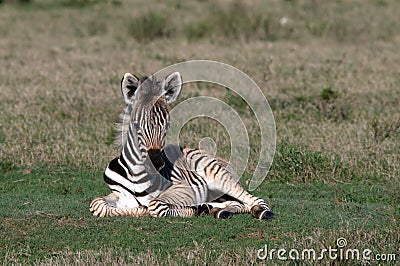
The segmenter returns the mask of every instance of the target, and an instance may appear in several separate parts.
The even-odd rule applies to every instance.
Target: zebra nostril
[[[148,152],[148,156],[149,156],[152,163],[155,168],[155,169],[160,170],[164,167],[165,164],[164,160],[161,155],[162,153],[161,149],[150,149]]]

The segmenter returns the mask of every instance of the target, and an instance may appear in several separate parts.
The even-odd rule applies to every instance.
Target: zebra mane
[[[119,114],[119,115],[115,124],[115,128],[114,143],[116,149],[118,150],[122,150],[122,148],[125,144],[127,140],[127,135],[128,133],[131,116],[132,111],[133,109],[131,105],[127,105],[124,109],[124,112]]]

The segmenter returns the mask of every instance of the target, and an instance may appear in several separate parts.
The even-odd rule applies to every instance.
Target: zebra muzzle
[[[164,160],[161,155],[161,150],[159,149],[151,149],[148,151],[148,155],[152,163],[155,168],[155,169],[159,170],[163,168],[165,164]]]

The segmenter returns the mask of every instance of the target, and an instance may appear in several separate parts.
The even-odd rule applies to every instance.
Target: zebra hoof
[[[222,210],[214,214],[214,217],[217,219],[227,219],[232,217],[234,215],[229,211],[226,210]]]
[[[272,211],[269,210],[269,208],[265,208],[264,206],[255,205],[257,206],[253,206],[250,211],[253,217],[262,220],[268,220],[272,219],[274,215]]]
[[[274,213],[273,212],[269,210],[264,210],[266,211],[263,211],[260,215],[259,219],[262,220],[269,220],[273,219],[274,215]]]

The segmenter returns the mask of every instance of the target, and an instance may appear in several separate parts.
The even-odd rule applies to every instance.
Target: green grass
[[[256,1],[251,4],[233,1],[66,1],[31,0],[27,1],[0,1],[0,261],[3,265],[112,264],[230,265],[269,264],[258,259],[256,252],[262,247],[292,249],[335,247],[336,238],[345,237],[350,248],[370,249],[375,253],[396,253],[399,262],[400,224],[400,154],[399,91],[400,4],[397,0],[373,1]],[[117,153],[113,148],[113,123],[124,106],[119,88],[120,77],[127,71],[146,75],[172,64],[189,59],[212,59],[236,66],[255,80],[269,101],[277,125],[277,151],[268,177],[253,193],[268,200],[276,215],[273,221],[257,221],[246,215],[238,215],[229,220],[218,221],[210,217],[153,219],[149,217],[133,218],[128,217],[99,219],[91,216],[88,206],[92,198],[110,193],[102,179],[102,171]],[[236,110],[247,128],[250,140],[250,159],[241,182],[246,184],[257,164],[260,141],[260,131],[248,106],[239,96],[222,87],[199,83],[184,85],[180,101],[195,96],[204,95],[218,98]],[[201,118],[186,125],[180,136],[181,144],[196,147],[204,137],[211,137],[217,145],[217,155],[229,158],[229,135],[221,125],[211,119]],[[276,264],[315,264],[311,261],[275,261]],[[358,262],[324,260],[324,264],[350,265]]]
[[[178,218],[158,219],[146,217],[136,218],[111,218],[101,219],[92,217],[88,210],[89,200],[108,191],[100,181],[101,172],[63,169],[51,170],[44,165],[28,173],[22,170],[13,171],[2,175],[1,190],[0,198],[1,222],[1,256],[6,258],[6,264],[14,262],[42,262],[46,260],[61,261],[65,257],[78,256],[78,252],[100,253],[97,257],[107,259],[102,254],[121,259],[129,263],[148,253],[155,255],[159,263],[171,257],[183,262],[186,256],[195,256],[196,251],[212,261],[222,256],[224,261],[231,259],[228,254],[235,254],[240,257],[240,261],[257,261],[255,252],[266,244],[278,248],[305,248],[309,246],[303,240],[311,239],[313,248],[320,249],[319,245],[333,243],[339,237],[345,237],[354,248],[370,248],[377,252],[395,251],[397,247],[400,211],[396,205],[399,196],[385,183],[377,184],[376,181],[328,184],[318,181],[290,185],[278,179],[266,182],[256,190],[255,194],[268,198],[276,214],[275,220],[262,222],[252,218],[248,215],[238,215],[229,220],[220,221],[208,216],[189,219]]]

